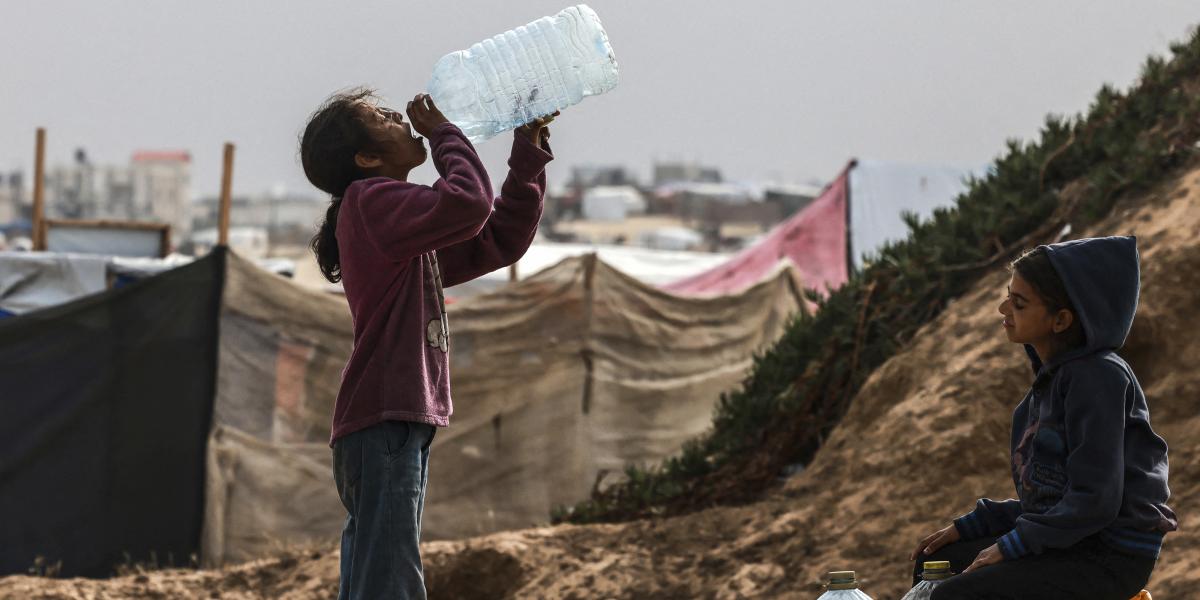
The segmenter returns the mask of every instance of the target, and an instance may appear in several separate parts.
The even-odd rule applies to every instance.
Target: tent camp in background
[[[105,576],[127,562],[216,565],[262,557],[280,544],[335,540],[345,516],[333,485],[328,442],[331,410],[352,340],[351,320],[344,299],[298,285],[220,247],[209,255],[116,288],[95,292],[103,259],[92,262],[93,283],[80,293],[58,296],[69,301],[0,321],[0,441],[0,511],[17,527],[0,550],[0,573],[24,573],[40,555],[67,575]],[[680,444],[708,426],[718,395],[744,378],[754,352],[774,342],[800,304],[799,284],[790,268],[740,294],[710,299],[676,298],[620,272],[593,255],[571,258],[506,288],[450,306],[456,403],[453,425],[436,437],[425,529],[433,537],[450,537],[546,520],[553,505],[582,500],[603,473],[613,478],[627,462],[654,462],[678,451]]]
[[[733,293],[759,281],[785,260],[796,267],[805,286],[821,292],[838,287],[847,281],[852,270],[861,268],[864,258],[890,242],[905,238],[909,233],[902,214],[912,213],[922,218],[928,218],[935,208],[952,206],[957,196],[966,190],[967,177],[982,176],[984,170],[944,166],[911,164],[873,160],[852,160],[817,199],[783,223],[777,226],[760,242],[742,251],[726,262],[707,271],[665,285],[664,289],[677,294],[696,296]]]

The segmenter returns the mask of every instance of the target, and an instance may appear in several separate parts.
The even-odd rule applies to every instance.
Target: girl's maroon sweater
[[[335,404],[330,441],[385,420],[407,420],[447,427],[453,410],[449,378],[449,331],[442,288],[462,283],[516,262],[530,247],[541,215],[546,181],[544,167],[553,157],[548,148],[539,148],[523,135],[515,135],[507,176],[499,197],[494,199],[490,180],[473,146],[456,126],[448,123],[438,126],[429,137],[432,159],[440,177],[432,187],[381,177],[355,181],[346,191],[339,210],[336,229],[343,285],[353,321],[354,342]]]

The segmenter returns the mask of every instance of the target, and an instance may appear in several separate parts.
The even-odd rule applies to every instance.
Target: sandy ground
[[[999,270],[986,277],[919,333],[912,344],[875,371],[809,468],[786,482],[762,501],[742,507],[719,507],[686,516],[613,525],[548,527],[424,545],[430,598],[797,598],[817,598],[822,574],[830,570],[854,569],[875,599],[897,598],[908,588],[908,552],[921,536],[971,508],[975,498],[1013,496],[1006,460],[1011,413],[1031,379],[1022,351],[1004,340],[996,310],[1008,276]],[[1138,317],[1123,355],[1131,362],[1149,398],[1153,424],[1171,445],[1172,504],[1181,517],[1181,531],[1170,535],[1150,588],[1158,599],[1195,597],[1200,581],[1200,514],[1190,509],[1200,500],[1200,480],[1195,472],[1200,444],[1200,342],[1194,334],[1200,301],[1200,174],[1199,167],[1150,194],[1124,203],[1086,235],[1137,234],[1142,257],[1143,285]],[[332,545],[214,571],[158,571],[99,581],[11,577],[0,580],[0,598],[259,598],[312,599],[333,597],[337,585],[337,554]]]

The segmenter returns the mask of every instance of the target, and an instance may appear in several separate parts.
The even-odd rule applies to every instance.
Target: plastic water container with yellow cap
[[[860,590],[855,571],[834,571],[827,574],[826,592],[820,596],[817,600],[872,600],[872,598]]]
[[[949,561],[928,561],[923,564],[922,580],[907,593],[900,600],[926,600],[931,598],[933,590],[945,580],[952,576]]]

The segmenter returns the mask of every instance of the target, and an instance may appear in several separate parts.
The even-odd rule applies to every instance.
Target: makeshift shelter
[[[754,353],[775,342],[801,304],[800,284],[793,269],[783,269],[739,294],[702,299],[677,297],[640,282],[591,255],[570,258],[534,276],[496,292],[463,301],[451,308],[451,363],[455,409],[450,428],[439,432],[434,442],[423,532],[436,538],[465,536],[544,522],[552,507],[584,499],[594,486],[620,477],[625,464],[656,462],[679,451],[681,444],[707,428],[720,394],[735,387],[748,373]]]
[[[6,446],[0,454],[0,512],[14,527],[4,526],[0,573],[24,573],[38,556],[61,562],[63,575],[104,576],[126,561],[187,565],[193,556],[209,564],[257,556],[281,540],[331,539],[344,516],[332,488],[327,441],[332,404],[351,341],[349,313],[342,299],[301,288],[219,248],[208,257],[102,292],[105,259],[39,255],[4,261],[7,271],[36,290],[40,281],[57,294],[34,296],[74,299],[0,321],[0,438]],[[314,510],[290,502],[297,497],[326,497]]]
[[[865,257],[877,251],[888,242],[905,238],[909,232],[902,216],[908,212],[927,219],[937,207],[952,206],[956,197],[965,190],[967,177],[983,174],[981,170],[942,166],[918,165],[872,160],[856,160],[849,163],[820,196],[795,215],[776,227],[760,242],[742,251],[726,262],[707,271],[666,284],[663,288],[674,293],[692,296],[728,294],[744,289],[768,275],[781,260],[794,265],[805,285],[822,293],[827,289],[835,289],[847,281],[851,270],[862,267]]]
[[[205,441],[209,431],[217,358],[217,319],[226,254],[220,251],[193,263],[125,287],[0,321],[0,513],[3,517],[0,574],[25,573],[42,556],[51,564],[61,563],[61,575],[106,576],[118,565],[129,561],[184,565],[199,551],[203,512]]]

